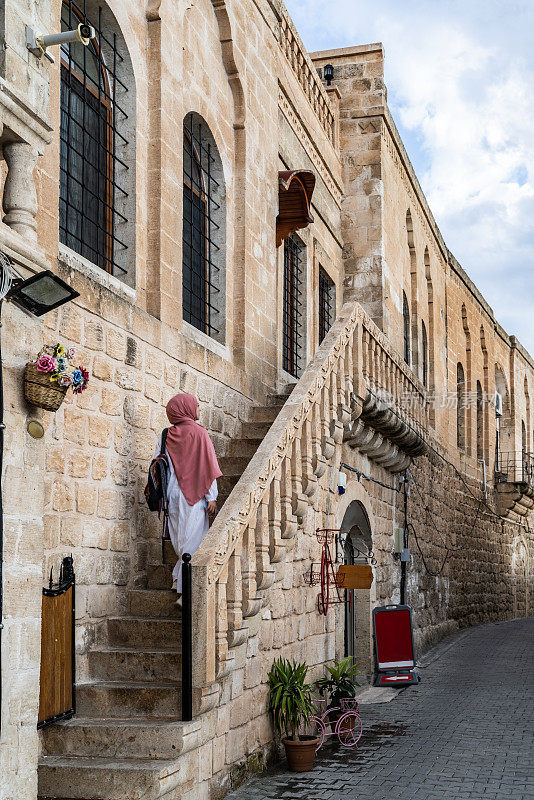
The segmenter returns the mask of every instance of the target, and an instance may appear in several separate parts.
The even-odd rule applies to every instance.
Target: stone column
[[[5,213],[3,221],[14,230],[30,241],[37,241],[36,221],[37,207],[37,196],[33,173],[37,160],[38,154],[36,149],[29,144],[22,142],[11,142],[3,145],[3,154],[8,168],[8,172],[5,180],[2,206]]]

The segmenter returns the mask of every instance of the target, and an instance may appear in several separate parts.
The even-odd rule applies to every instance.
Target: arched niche
[[[359,665],[362,675],[370,679],[374,670],[374,649],[372,619],[372,611],[376,603],[376,590],[374,581],[369,589],[352,590],[352,603],[350,607],[346,604],[343,619],[339,619],[336,640],[336,648],[339,655],[351,656]],[[345,494],[340,497],[336,514],[337,526],[343,534],[347,534],[345,550],[345,563],[358,563],[367,562],[366,556],[372,552],[372,534],[375,527],[375,523],[371,507],[371,499],[360,482],[351,479],[347,485]]]

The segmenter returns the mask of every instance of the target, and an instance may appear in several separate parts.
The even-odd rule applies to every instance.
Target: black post
[[[408,548],[408,522],[407,503],[408,499],[406,474],[405,474],[403,483],[404,495],[404,510],[403,533],[403,548]],[[400,601],[401,605],[406,605],[406,583],[407,563],[403,560],[404,556],[404,552],[401,556],[401,569],[400,592]]]
[[[191,555],[185,552],[182,557],[183,564],[182,565],[182,721],[192,721],[192,619],[191,596]]]

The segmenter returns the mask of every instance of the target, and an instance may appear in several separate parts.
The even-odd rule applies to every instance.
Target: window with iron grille
[[[328,332],[335,319],[335,284],[325,270],[320,265],[319,270],[319,344],[321,343]]]
[[[466,442],[465,429],[465,379],[464,370],[462,364],[458,362],[457,367],[457,445],[459,449],[465,449]]]
[[[410,313],[406,293],[403,291],[403,325],[404,347],[404,359],[407,364],[410,364],[410,354],[411,350],[410,345]]]
[[[222,288],[224,281],[224,192],[221,161],[212,135],[208,127],[198,115],[190,113],[184,118],[183,164],[183,317],[185,321],[217,340],[223,338],[224,317],[223,312],[224,295]]]
[[[131,76],[131,65],[125,62],[125,49],[111,23],[107,9],[84,1],[67,0],[62,3],[61,30],[75,29],[82,21],[95,28],[95,37],[87,47],[79,43],[64,44],[61,49],[60,134],[60,182],[59,229],[61,242],[109,273],[125,276],[127,241],[129,166],[126,159],[130,143],[125,134],[125,126],[128,119],[127,81]]]
[[[293,234],[284,241],[284,271],[283,294],[283,369],[294,377],[299,377],[303,365],[305,345],[304,336],[304,324],[305,314],[303,293],[305,284],[304,255],[305,248]]]
[[[428,340],[426,326],[423,320],[422,323],[422,381],[425,388],[428,386]]]

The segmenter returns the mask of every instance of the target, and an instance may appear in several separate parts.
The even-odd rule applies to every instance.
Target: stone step
[[[165,797],[165,800],[178,800],[184,780],[180,770],[180,762],[175,760],[153,761],[145,759],[129,760],[102,758],[81,758],[74,756],[42,756],[39,763],[38,782],[38,792],[41,800],[154,800]]]
[[[279,393],[268,396],[267,401],[268,405],[278,405],[281,407],[287,400],[291,394],[296,385],[296,381],[294,384],[289,384]]]
[[[218,479],[218,484],[219,496],[217,501],[219,508],[222,507],[222,497],[228,497],[231,492],[237,483],[240,476],[234,475],[235,476],[224,475]]]
[[[77,716],[70,720],[46,727],[43,732],[43,755],[66,756],[78,756],[84,758],[156,759],[171,760],[178,757],[183,748],[183,722],[176,720],[160,719],[104,718],[96,719]]]
[[[165,540],[163,543],[163,563],[174,568],[177,561],[177,556],[170,540]]]
[[[252,458],[256,452],[259,446],[262,442],[264,438],[241,438],[239,439],[235,439],[230,442],[228,449],[228,457],[239,457]]]
[[[241,439],[262,439],[265,437],[272,425],[272,422],[252,422],[242,422],[241,435],[240,434]]]
[[[147,682],[124,682],[101,681],[91,683],[77,684],[76,689],[76,705],[77,713],[82,717],[142,717],[142,716],[179,719],[181,714],[181,690],[179,684]]]
[[[136,617],[172,619],[171,618],[181,619],[181,610],[176,604],[176,593],[170,590],[150,589],[133,589],[128,591],[129,612],[131,616]],[[165,542],[165,546],[169,545],[172,551],[172,546],[170,542]]]
[[[146,572],[147,584],[147,589],[172,589],[172,585],[173,581],[172,576],[172,570],[168,564],[158,564],[158,565],[147,566]]]
[[[267,405],[265,406],[258,406],[254,408],[253,413],[253,422],[268,422],[272,424],[278,415],[280,409],[280,405]]]
[[[169,652],[165,650],[141,650],[137,648],[124,648],[102,647],[89,652],[88,656],[89,672],[90,678],[103,681],[140,681],[179,682],[181,678],[181,656],[179,652]]]
[[[241,476],[250,461],[250,457],[224,457],[219,460],[219,465],[223,475],[236,476]]]
[[[160,648],[172,651],[179,651],[181,639],[181,620],[153,619],[127,617],[123,618],[109,618],[106,622],[108,642],[112,647],[119,647],[123,646],[130,647]]]

